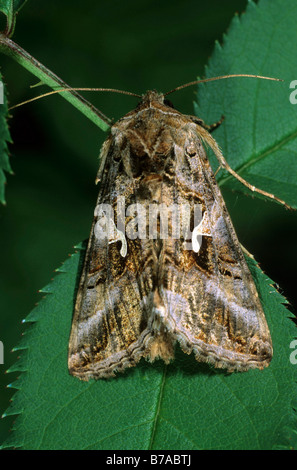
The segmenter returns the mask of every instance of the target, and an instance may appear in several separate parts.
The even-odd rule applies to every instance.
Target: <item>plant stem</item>
[[[60,87],[65,88],[69,88],[69,92],[64,92],[58,93],[68,101],[100,128],[104,131],[108,130],[111,124],[111,120],[102,113],[77,92],[72,90],[70,86],[68,85],[56,75],[33,57],[26,51],[10,39],[3,35],[0,35],[0,51],[12,58],[38,78],[46,85],[53,89],[56,89]]]

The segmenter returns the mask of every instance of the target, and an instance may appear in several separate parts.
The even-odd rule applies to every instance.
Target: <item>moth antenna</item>
[[[76,91],[96,91],[111,92],[123,94],[137,97],[138,98],[142,98],[142,96],[134,93],[132,92],[121,90],[109,88],[81,88],[83,87],[74,88],[68,87],[70,88],[63,88],[58,90],[54,90],[43,94],[25,101],[15,105],[9,108],[9,110],[16,108],[29,103],[37,100],[51,95],[54,94],[69,91],[67,92]]]
[[[282,79],[269,77],[256,75],[246,74],[235,74],[231,75],[227,75],[215,77],[193,81],[183,85],[177,87],[167,92],[163,95],[164,97],[174,92],[190,86],[196,85],[196,84],[208,82],[212,81],[225,79],[229,78],[242,77],[255,78],[268,80],[275,81],[285,81]]]

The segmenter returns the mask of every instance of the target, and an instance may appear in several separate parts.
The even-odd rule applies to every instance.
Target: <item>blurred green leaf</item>
[[[0,0],[0,11],[4,13],[6,16],[14,14],[14,12],[18,12],[24,5],[27,1],[28,0]]]
[[[0,12],[2,12],[6,17],[7,25],[6,23],[6,28],[4,34],[8,36],[9,37],[13,35],[15,25],[16,17],[16,15],[18,12],[24,5],[27,1],[28,0],[0,0]]]
[[[236,78],[199,85],[199,106],[196,102],[196,113],[208,123],[216,122],[223,114],[225,118],[223,124],[213,134],[218,142],[228,163],[245,179],[256,187],[274,194],[297,209],[297,166],[296,162],[297,140],[297,105],[292,104],[289,98],[292,91],[289,84],[297,78],[296,71],[296,48],[291,46],[297,42],[296,18],[297,14],[297,4],[292,0],[287,0],[285,4],[280,0],[261,0],[258,5],[250,1],[246,13],[240,17],[235,16],[225,37],[223,48],[217,43],[206,71],[207,78],[228,74],[242,73],[262,75],[283,79],[285,82],[272,82],[265,80],[246,78]],[[221,171],[218,176],[219,183],[248,194],[253,194],[225,171]],[[214,167],[218,164],[212,160]]]
[[[14,0],[14,8],[16,12],[20,11],[28,0]]]
[[[67,351],[71,320],[82,256],[78,252],[65,262],[57,276],[42,292],[47,294],[25,321],[35,323],[26,330],[22,341],[17,349],[21,351],[20,359],[10,371],[25,371],[12,386],[18,390],[6,415],[19,414],[14,425],[14,429],[4,446],[22,447],[26,449],[210,449],[270,449],[279,446],[288,446],[295,420],[291,402],[296,392],[296,368],[289,362],[289,343],[296,331],[286,309],[282,304],[286,301],[272,286],[272,281],[264,275],[252,260],[248,261],[261,297],[271,332],[274,346],[274,357],[270,366],[263,371],[253,370],[246,373],[227,374],[215,371],[206,365],[197,363],[193,356],[187,356],[178,349],[175,360],[169,367],[160,361],[152,365],[142,360],[138,366],[111,380],[92,381],[87,383],[70,376],[67,369]]]
[[[1,102],[3,97],[3,104],[0,103],[0,202],[4,204],[5,202],[5,187],[6,179],[4,171],[12,174],[12,170],[10,166],[9,159],[7,143],[11,143],[12,142],[9,131],[7,121],[8,112],[7,105],[7,101],[6,97],[5,86],[3,82],[2,76],[0,74],[0,100]]]

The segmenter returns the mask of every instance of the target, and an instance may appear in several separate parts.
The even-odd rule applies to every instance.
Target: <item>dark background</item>
[[[9,176],[6,193],[7,207],[0,207],[0,337],[5,349],[5,364],[0,366],[0,415],[4,412],[13,393],[5,386],[16,379],[15,374],[4,375],[5,370],[16,361],[17,353],[9,352],[19,341],[24,328],[21,323],[40,298],[38,290],[49,282],[55,271],[73,250],[73,245],[88,237],[97,193],[94,182],[98,166],[98,157],[100,146],[106,135],[58,95],[15,109],[9,125],[14,144],[10,146],[11,162],[15,175]],[[235,13],[241,14],[246,6],[246,0],[182,0],[132,0],[107,2],[91,0],[84,1],[56,0],[47,1],[29,0],[19,15],[13,39],[71,86],[102,87],[113,87],[140,93],[153,88],[164,91],[202,76],[216,40],[221,41]],[[224,190],[223,194],[240,240],[259,262],[266,274],[279,284],[280,290],[291,302],[293,311],[296,304],[296,250],[297,216],[277,205]],[[7,85],[11,105],[47,91],[46,87],[30,90],[29,86],[39,81],[11,59],[1,56],[0,65]],[[84,95],[108,116],[116,119],[135,107],[137,99],[121,95],[92,93]],[[194,88],[188,88],[172,96],[175,107],[184,113],[193,114]],[[12,417],[0,421],[0,442],[5,437],[13,421]]]

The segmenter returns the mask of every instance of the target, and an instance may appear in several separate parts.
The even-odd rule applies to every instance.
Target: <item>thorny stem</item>
[[[58,87],[69,88],[69,91],[60,94],[68,101],[80,111],[89,119],[104,131],[108,130],[111,124],[111,120],[107,117],[77,92],[72,90],[68,85],[50,70],[38,61],[26,51],[13,41],[2,34],[0,34],[0,51],[12,58],[17,62],[42,81],[46,85],[53,89]]]

